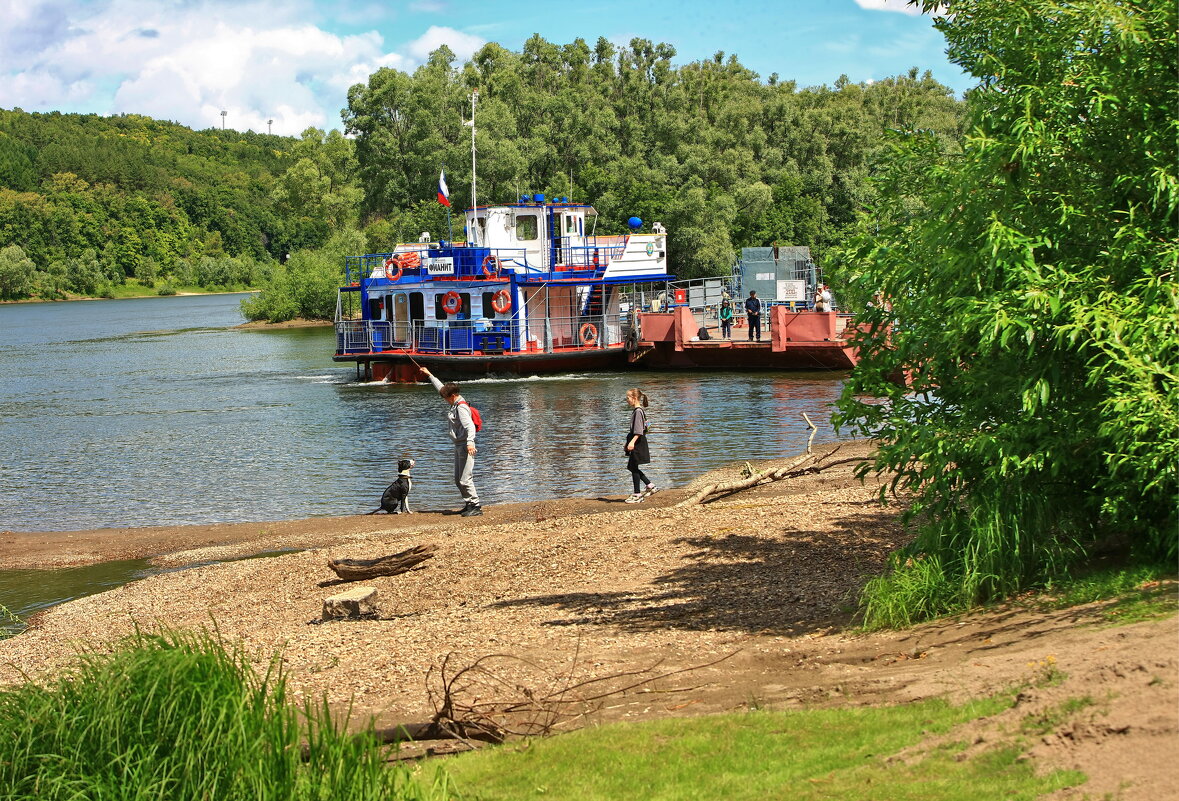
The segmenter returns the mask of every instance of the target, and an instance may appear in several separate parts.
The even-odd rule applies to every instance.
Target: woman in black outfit
[[[628,455],[627,469],[632,475],[634,493],[625,499],[625,503],[638,503],[659,490],[643,472],[640,466],[651,462],[646,435],[648,427],[644,408],[648,406],[648,397],[638,389],[630,389],[627,393],[627,402],[632,408],[631,421],[624,452]],[[645,489],[641,489],[641,485],[645,485]]]

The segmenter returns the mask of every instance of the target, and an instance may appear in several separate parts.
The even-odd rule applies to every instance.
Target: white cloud
[[[296,135],[309,126],[338,127],[347,89],[383,65],[411,71],[444,42],[463,60],[485,43],[481,38],[437,25],[402,46],[388,50],[383,35],[374,30],[354,35],[340,35],[306,22],[308,9],[300,0],[166,0],[100,0],[95,4],[65,3],[60,0],[0,0],[0,61],[0,107],[19,106],[28,110],[82,110],[103,113],[135,113],[173,120],[198,128],[221,126],[221,110],[227,111],[226,127],[264,131],[270,119],[276,134]]]
[[[907,0],[855,0],[856,4],[862,8],[869,10],[890,11],[916,16],[921,13],[920,7],[916,5],[910,5]]]
[[[445,43],[456,55],[460,61],[466,60],[487,42],[476,36],[464,33],[449,27],[432,26],[417,39],[410,43],[406,49],[413,58],[418,61],[425,61],[429,54]]]

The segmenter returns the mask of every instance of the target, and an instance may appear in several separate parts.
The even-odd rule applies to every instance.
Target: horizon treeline
[[[885,166],[888,131],[931,131],[952,152],[962,137],[963,107],[950,90],[917,69],[879,82],[802,88],[773,74],[763,81],[730,54],[674,67],[675,48],[638,38],[622,49],[600,37],[592,48],[582,38],[561,46],[534,36],[516,53],[490,42],[461,65],[445,45],[411,74],[383,67],[349,91],[342,131],[309,129],[299,138],[215,129],[200,130],[139,115],[103,116],[0,110],[0,299],[109,295],[127,281],[167,294],[177,288],[244,289],[288,280],[280,265],[296,253],[309,265],[338,264],[340,242],[382,252],[427,230],[436,238],[450,237],[444,209],[434,200],[439,172],[445,166],[455,207],[470,202],[470,94],[477,90],[478,201],[507,202],[528,191],[567,196],[598,207],[598,233],[620,232],[631,215],[669,227],[673,270],[684,277],[727,273],[742,246],[809,245],[818,256],[842,239],[874,197],[870,177]],[[317,299],[283,307],[291,314],[332,315]],[[454,237],[463,238],[459,215]]]

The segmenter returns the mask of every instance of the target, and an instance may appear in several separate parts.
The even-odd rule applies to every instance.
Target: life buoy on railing
[[[584,323],[579,330],[579,338],[583,345],[589,346],[596,343],[598,338],[598,330],[596,326],[591,323]]]
[[[396,257],[391,256],[384,261],[385,277],[390,281],[396,281],[401,277],[403,270],[400,260]],[[396,273],[391,272],[393,267],[396,267]]]
[[[510,293],[505,289],[501,289],[494,294],[491,301],[492,308],[497,313],[502,314],[511,310],[512,306],[512,301]]]
[[[444,294],[442,301],[442,307],[445,312],[452,315],[458,313],[462,307],[462,299],[458,292],[451,290]]]
[[[498,277],[502,269],[502,260],[497,256],[493,254],[485,257],[482,263],[482,270],[484,275],[488,277]]]
[[[421,256],[416,252],[408,252],[401,255],[398,259],[398,263],[401,268],[408,269],[416,269],[421,267]]]

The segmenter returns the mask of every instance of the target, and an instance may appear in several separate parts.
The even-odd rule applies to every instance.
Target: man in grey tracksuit
[[[450,436],[455,446],[455,482],[465,502],[461,516],[475,516],[483,514],[473,480],[473,472],[476,452],[476,430],[469,407],[460,393],[458,384],[444,383],[430,373],[426,368],[422,367],[421,371],[450,406],[447,415]]]

